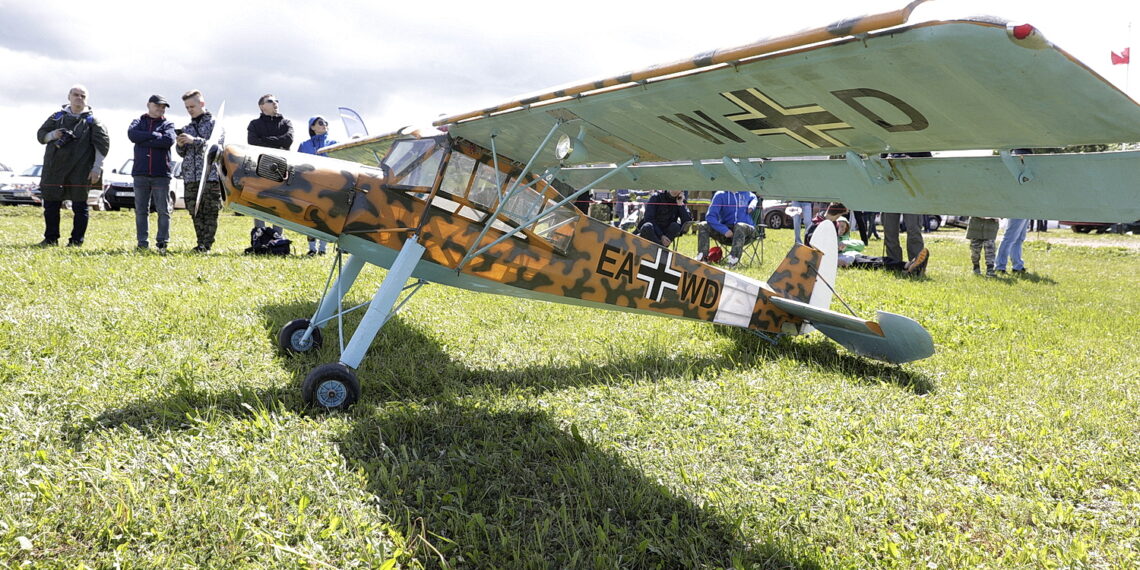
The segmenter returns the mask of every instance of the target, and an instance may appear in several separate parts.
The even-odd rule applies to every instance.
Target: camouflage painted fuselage
[[[512,180],[523,174],[523,165],[501,156],[496,161],[490,152],[471,143],[442,136],[431,139],[392,140],[379,168],[343,160],[242,145],[226,146],[219,161],[230,204],[238,210],[305,234],[337,242],[341,249],[387,268],[407,238],[415,234],[426,251],[414,275],[434,282],[486,292],[726,324],[772,333],[798,332],[803,320],[775,307],[767,298],[773,295],[806,301],[811,293],[821,252],[806,246],[794,246],[767,284],[707,265],[562,206],[535,220],[536,215],[564,198],[551,185],[528,174],[522,198],[512,198],[498,215],[482,240],[476,242]],[[524,222],[524,229],[461,265],[465,255],[496,240]]]

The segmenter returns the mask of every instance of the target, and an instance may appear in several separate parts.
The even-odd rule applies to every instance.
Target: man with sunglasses
[[[301,143],[298,151],[302,153],[314,154],[318,154],[318,149],[335,144],[337,142],[328,138],[328,123],[326,119],[318,115],[309,119],[309,123],[308,131],[310,135],[309,139]],[[308,256],[321,255],[325,255],[327,244],[324,240],[319,240],[313,237],[308,237]]]
[[[290,121],[282,116],[279,111],[279,101],[273,94],[266,94],[260,98],[258,104],[261,112],[259,117],[251,121],[248,126],[248,144],[285,150],[289,150],[292,145],[294,137],[293,127]]]
[[[282,116],[279,111],[279,100],[274,94],[267,94],[260,97],[258,104],[261,112],[259,117],[250,122],[247,129],[248,136],[247,140],[248,144],[284,150],[289,150],[293,143],[294,135],[293,127],[290,121]],[[254,228],[265,227],[265,221],[255,219]],[[272,228],[278,233],[282,233],[283,229],[277,225]]]

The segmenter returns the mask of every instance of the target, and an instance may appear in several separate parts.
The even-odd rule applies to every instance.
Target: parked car
[[[780,229],[792,227],[793,223],[792,218],[786,213],[786,209],[791,204],[787,202],[782,202],[763,208],[761,219],[763,224],[770,229]]]
[[[34,165],[25,170],[21,174],[0,179],[0,204],[15,205],[23,204],[40,206],[42,202],[40,196],[40,177],[42,170],[42,165]]]
[[[924,214],[922,218],[925,232],[933,232],[938,230],[943,224],[943,217],[939,215],[928,215]],[[905,221],[900,221],[900,231],[906,231]]]
[[[943,217],[943,225],[956,227],[965,229],[968,225],[970,216],[962,216],[948,215]]]
[[[4,164],[5,163],[0,163],[0,179],[6,178],[15,175],[11,168]]]
[[[133,164],[133,157],[126,160],[120,168],[112,170],[110,174],[104,174],[104,188],[101,199],[109,210],[116,211],[122,208],[134,208],[134,197],[133,178],[130,174]],[[184,209],[184,184],[180,177],[181,171],[181,161],[176,161],[173,166],[170,187],[171,198],[175,209]]]
[[[1067,221],[1061,221],[1060,223],[1070,226],[1072,230],[1077,233],[1089,233],[1094,232],[1098,234],[1102,234],[1107,232],[1111,228],[1113,224],[1105,222],[1089,222]]]

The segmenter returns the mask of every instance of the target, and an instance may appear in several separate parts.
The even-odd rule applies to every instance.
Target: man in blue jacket
[[[685,202],[683,190],[658,190],[651,195],[645,207],[641,225],[637,232],[640,237],[660,244],[665,247],[669,247],[672,241],[680,235],[684,228],[684,224],[692,220],[692,216]]]
[[[730,268],[738,263],[743,252],[743,246],[757,235],[751,213],[758,206],[756,196],[749,191],[718,191],[714,195],[705,220],[698,225],[698,261],[704,261],[708,256],[710,236],[722,245],[732,245],[727,262]]]
[[[132,171],[134,190],[137,248],[143,250],[148,249],[149,228],[148,224],[149,210],[152,205],[158,216],[158,226],[156,236],[156,249],[161,254],[166,254],[170,231],[170,215],[173,205],[170,195],[171,169],[171,150],[176,138],[174,124],[164,117],[169,104],[162,95],[152,95],[147,102],[147,113],[131,122],[127,136],[134,144],[134,159]]]

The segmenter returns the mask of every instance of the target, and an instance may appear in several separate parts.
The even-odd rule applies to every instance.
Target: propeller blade
[[[219,107],[212,132],[205,144],[205,158],[203,162],[201,177],[195,202],[195,212],[199,211],[200,205],[205,189],[208,177],[214,166],[214,162],[218,153],[215,148],[218,142],[224,135],[224,128],[222,125],[225,107],[225,101],[223,101]]]

